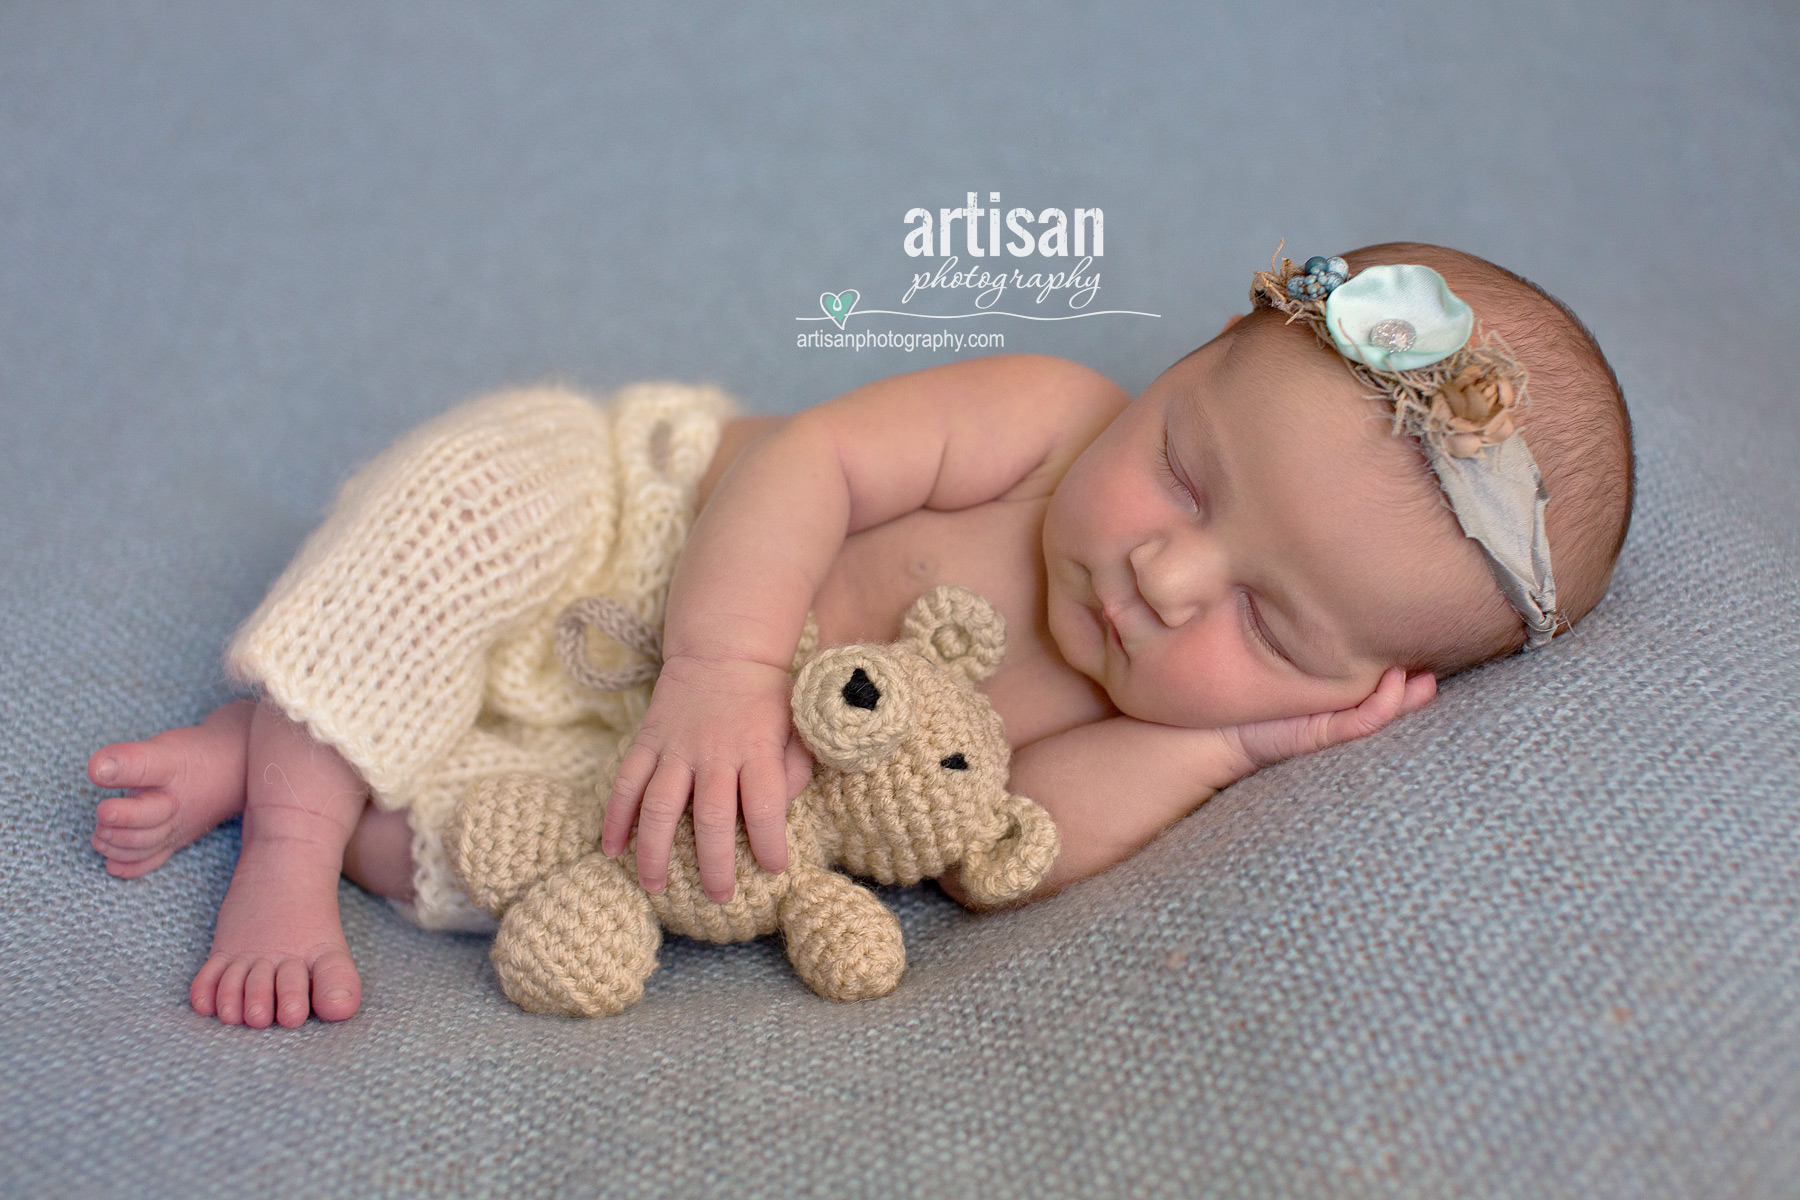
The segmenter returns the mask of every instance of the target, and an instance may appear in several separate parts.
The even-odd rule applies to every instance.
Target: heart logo
[[[854,289],[847,289],[839,293],[823,293],[820,297],[820,304],[825,313],[841,331],[844,327],[846,319],[852,312],[856,303],[860,298],[860,293]]]

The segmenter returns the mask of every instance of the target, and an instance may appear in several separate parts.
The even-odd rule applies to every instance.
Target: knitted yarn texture
[[[669,578],[695,515],[697,488],[737,403],[715,388],[650,382],[621,389],[605,404],[559,386],[508,390],[472,400],[420,425],[353,474],[340,488],[329,513],[229,642],[223,661],[228,679],[255,688],[357,768],[381,809],[407,811],[413,832],[415,901],[401,910],[425,928],[494,929],[493,920],[462,897],[443,857],[441,828],[471,783],[506,772],[525,772],[590,787],[620,731],[635,728],[649,702],[649,681],[614,694],[590,691],[569,678],[555,652],[553,623],[567,603],[601,591],[659,631]],[[596,637],[588,652],[596,670],[627,670],[638,665],[631,650]]]
[[[1061,847],[1056,828],[1042,807],[1007,790],[1011,751],[999,716],[975,685],[996,670],[1004,651],[1004,621],[990,603],[966,589],[942,586],[915,601],[894,644],[841,645],[799,661],[790,704],[795,726],[815,760],[814,774],[787,813],[788,870],[774,876],[757,866],[741,823],[736,838],[736,894],[725,905],[711,901],[700,886],[690,812],[677,827],[665,891],[651,896],[637,883],[635,836],[617,859],[595,849],[612,775],[631,735],[616,741],[603,782],[585,794],[558,781],[516,774],[481,781],[460,805],[445,834],[449,860],[468,895],[502,922],[490,955],[507,996],[530,1011],[586,1016],[612,1015],[637,1002],[656,963],[663,929],[715,943],[737,942],[780,931],[796,973],[817,993],[834,1001],[872,998],[893,991],[905,967],[904,945],[897,919],[875,895],[832,868],[891,884],[910,885],[960,865],[962,883],[977,904],[1000,905],[1031,892],[1048,873]]]

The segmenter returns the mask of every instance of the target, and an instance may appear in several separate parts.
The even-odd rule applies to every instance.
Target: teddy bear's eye
[[[940,766],[953,770],[969,770],[969,765],[962,752],[958,752],[941,759]]]
[[[881,697],[880,691],[862,668],[858,666],[841,690],[842,697],[848,705],[867,710],[875,709]]]

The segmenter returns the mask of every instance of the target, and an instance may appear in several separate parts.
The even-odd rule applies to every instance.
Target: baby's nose
[[[1228,591],[1229,575],[1228,564],[1216,540],[1203,531],[1188,530],[1178,537],[1161,537],[1138,547],[1129,555],[1140,594],[1162,623],[1171,628],[1179,627],[1208,611]]]

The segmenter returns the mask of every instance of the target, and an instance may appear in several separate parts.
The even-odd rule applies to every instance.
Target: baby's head
[[[1044,519],[1049,628],[1068,662],[1103,685],[1122,713],[1160,723],[1205,729],[1352,707],[1367,696],[1390,666],[1448,676],[1513,652],[1527,640],[1526,623],[1501,592],[1482,546],[1465,534],[1415,436],[1391,434],[1394,410],[1351,374],[1344,357],[1323,345],[1306,323],[1259,307],[1167,370],[1092,443],[1061,480]],[[1616,380],[1590,333],[1567,308],[1529,282],[1481,259],[1441,247],[1399,242],[1347,253],[1351,275],[1375,265],[1407,263],[1432,267],[1528,372],[1529,404],[1518,427],[1550,494],[1545,518],[1560,618],[1572,626],[1604,596],[1630,521],[1635,473],[1629,418]]]

